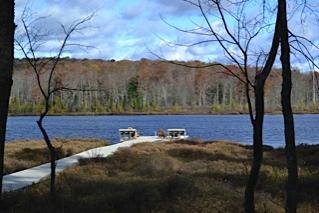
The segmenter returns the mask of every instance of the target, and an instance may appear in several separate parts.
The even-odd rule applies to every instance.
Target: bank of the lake
[[[248,115],[248,111],[228,111],[230,110],[216,112],[207,110],[201,111],[203,110],[195,111],[184,110],[178,111],[170,110],[168,111],[151,111],[141,112],[135,111],[113,112],[65,112],[61,113],[57,112],[50,112],[49,111],[48,116],[110,116],[131,115],[135,116],[142,115]],[[294,110],[294,114],[319,114],[319,110]],[[27,112],[25,113],[9,113],[9,116],[15,117],[16,116],[38,116],[39,114],[40,113],[35,113]],[[275,110],[277,111],[266,111],[265,114],[268,115],[278,115],[283,113],[279,110]]]
[[[45,180],[22,191],[5,194],[3,204],[5,212],[107,212],[242,212],[244,188],[247,180],[252,154],[251,147],[246,146],[235,143],[213,141],[209,142],[187,141],[180,141],[167,143],[145,143],[136,145],[130,148],[125,148],[106,158],[96,158],[81,161],[79,166],[67,169],[57,177],[58,192],[54,201],[50,201],[49,190],[49,181]],[[287,175],[284,150],[267,147],[256,193],[257,212],[284,212],[285,186]],[[319,202],[317,194],[319,187],[318,179],[319,175],[318,165],[319,161],[319,146],[299,146],[297,149],[300,179],[299,184],[299,201],[298,212],[319,212]]]

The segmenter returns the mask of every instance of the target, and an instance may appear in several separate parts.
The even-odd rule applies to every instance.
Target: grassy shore
[[[22,191],[5,194],[3,204],[5,212],[156,212],[243,212],[243,194],[249,171],[252,154],[251,147],[228,142],[212,142],[180,141],[174,142],[153,144],[149,143],[138,144],[130,148],[122,148],[113,155],[106,158],[99,158],[82,160],[79,166],[67,169],[58,176],[58,193],[54,201],[50,200],[48,184],[48,179],[42,182]],[[265,147],[265,159],[262,167],[256,194],[256,202],[257,212],[284,212],[285,186],[287,175],[284,150]],[[298,212],[319,212],[319,199],[318,195],[319,187],[319,146],[298,146],[300,180],[299,191],[299,202]]]
[[[7,174],[22,170],[29,168],[49,162],[49,153],[46,145],[44,141],[38,140],[31,140],[29,141],[14,141],[6,144],[5,153],[4,171],[6,175]],[[105,146],[107,145],[107,142],[102,140],[88,139],[85,140],[81,139],[74,139],[70,140],[60,139],[54,139],[53,144],[57,150],[57,158],[59,159],[70,156],[83,151],[98,147]]]
[[[232,111],[218,112],[202,111],[196,112],[198,111],[184,111],[178,112],[164,111],[162,112],[107,112],[103,113],[89,112],[77,112],[55,113],[49,113],[48,117],[49,116],[117,116],[121,115],[126,116],[149,115],[238,115],[247,114],[248,116],[248,112],[244,111]],[[13,117],[24,116],[36,116],[39,114],[35,113],[9,113],[9,116]],[[319,111],[294,111],[294,114],[319,114]],[[270,115],[280,115],[283,113],[280,111],[270,111],[265,113],[265,114]]]

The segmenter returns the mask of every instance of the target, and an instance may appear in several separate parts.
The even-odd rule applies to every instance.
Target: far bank
[[[233,111],[219,112],[197,111],[185,111],[175,112],[171,111],[155,112],[157,111],[151,112],[132,112],[128,111],[126,112],[62,112],[64,113],[58,112],[51,112],[47,115],[50,116],[116,116],[120,115],[131,116],[129,115],[135,116],[142,115],[140,116],[147,115],[248,115],[248,111]],[[9,116],[37,116],[40,114],[37,112],[30,112],[26,113],[9,113]],[[294,114],[319,114],[319,110],[310,111],[304,110],[306,111],[300,111],[296,110],[295,109]],[[265,115],[279,115],[283,113],[279,110],[275,110],[277,111],[267,111],[266,110]]]

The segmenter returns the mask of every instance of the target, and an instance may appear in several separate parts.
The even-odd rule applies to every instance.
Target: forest
[[[58,114],[71,113],[94,113],[98,114],[117,113],[210,113],[214,114],[235,113],[247,113],[248,109],[245,93],[244,84],[239,81],[219,66],[215,66],[199,69],[189,67],[206,65],[204,62],[195,61],[172,63],[166,61],[143,59],[137,61],[123,60],[119,61],[111,60],[99,60],[63,58],[58,65],[53,84],[57,87],[69,88],[55,93],[51,96],[52,106],[50,112]],[[10,114],[29,114],[38,113],[43,107],[40,92],[37,88],[36,79],[26,59],[15,59],[13,76],[14,82],[12,89],[10,101]],[[292,105],[295,113],[318,113],[318,98],[317,73],[303,72],[295,68],[292,72],[293,89],[292,94]],[[271,113],[280,112],[281,106],[280,100],[281,76],[281,69],[274,69],[267,80],[265,88],[265,102],[266,112]],[[236,66],[227,65],[236,72]],[[41,78],[47,78],[46,69]],[[251,68],[251,75],[255,74],[255,69]],[[41,58],[45,61],[49,62],[50,58]]]

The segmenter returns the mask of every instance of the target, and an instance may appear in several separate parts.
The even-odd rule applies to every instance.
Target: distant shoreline
[[[248,113],[244,112],[233,112],[217,113],[197,112],[146,112],[124,112],[120,113],[51,113],[47,115],[50,116],[122,116],[136,116],[155,115],[248,115]],[[34,113],[25,113],[13,114],[9,113],[9,117],[31,116],[37,116],[40,114]],[[277,111],[275,112],[266,112],[265,115],[281,115],[281,111]],[[319,112],[294,112],[294,114],[319,114]]]

